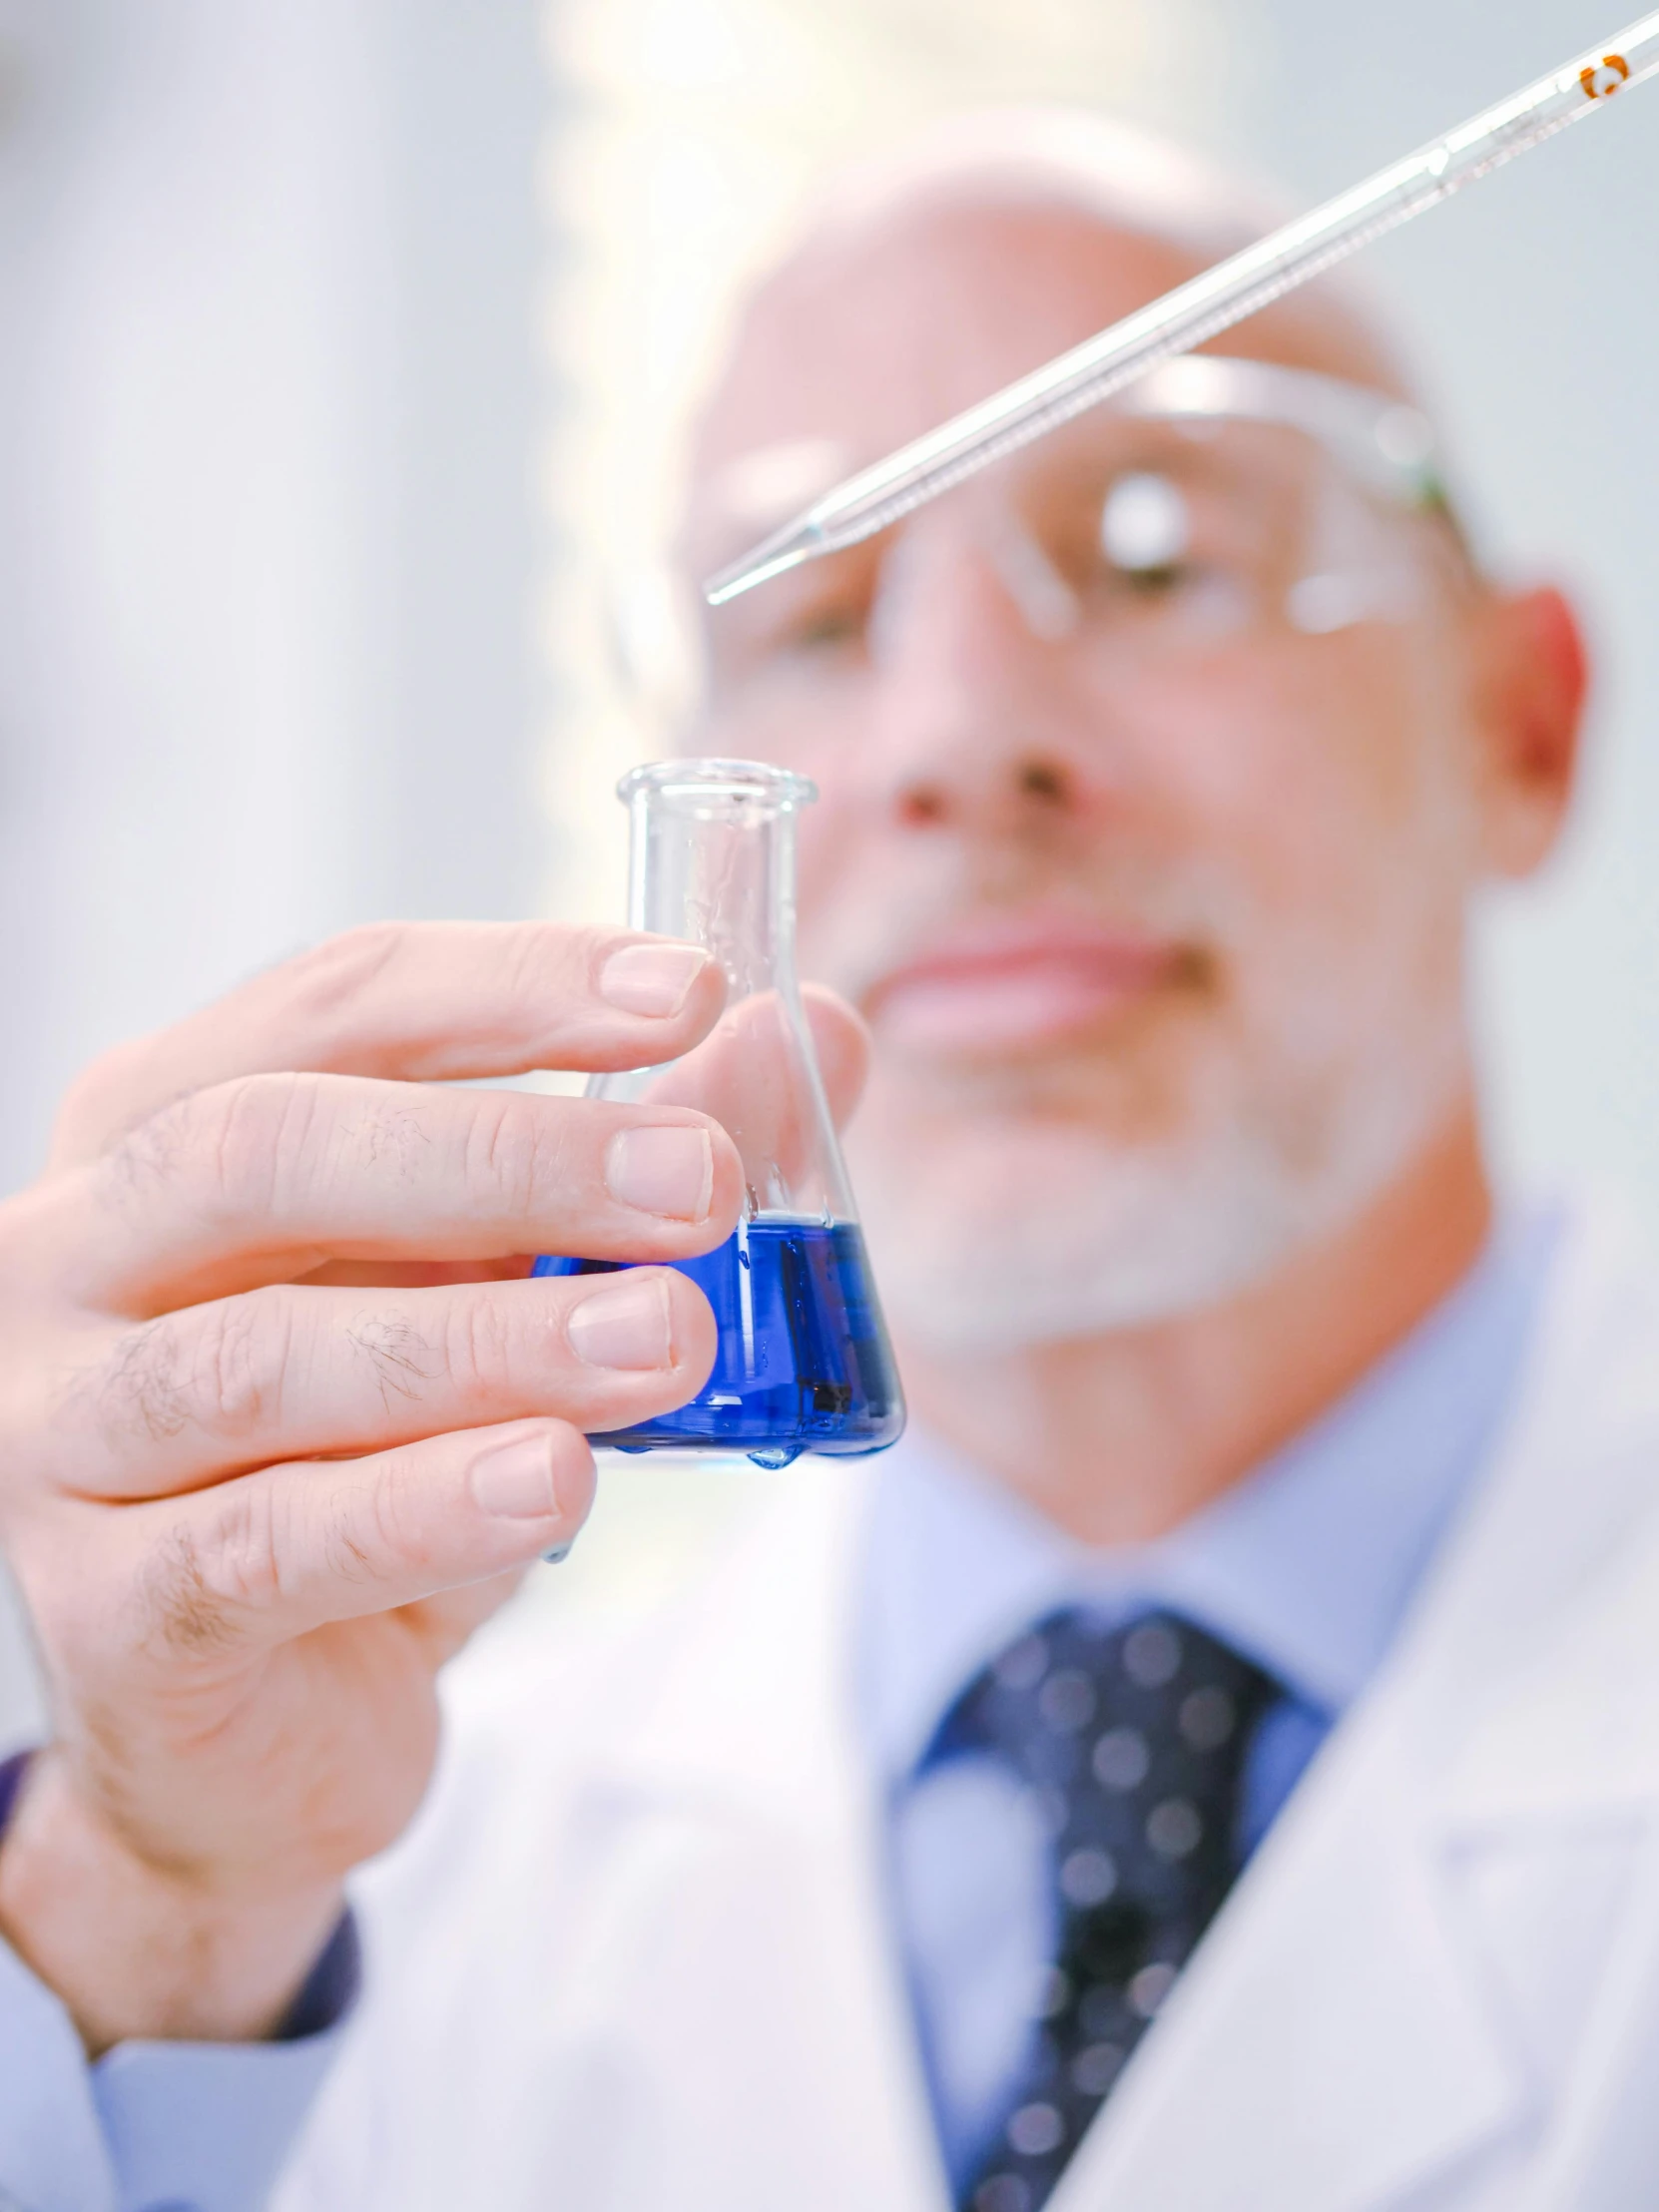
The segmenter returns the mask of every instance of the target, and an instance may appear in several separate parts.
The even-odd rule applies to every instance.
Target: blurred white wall
[[[530,808],[533,304],[541,252],[532,182],[546,103],[534,0],[0,0],[0,917],[9,1075],[0,1093],[0,1189],[34,1165],[54,1096],[73,1067],[109,1040],[169,1018],[304,941],[370,914],[521,912],[533,893],[539,839]]]

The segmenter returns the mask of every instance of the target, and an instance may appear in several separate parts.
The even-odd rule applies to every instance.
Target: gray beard
[[[989,1187],[946,1147],[930,1172],[902,1147],[874,1143],[853,1153],[854,1180],[884,1310],[897,1336],[936,1356],[962,1356],[1130,1330],[1209,1309],[1269,1278],[1295,1255],[1346,1228],[1395,1178],[1448,1112],[1464,1079],[1460,1052],[1408,1074],[1403,1051],[1386,1072],[1373,1065],[1354,1075],[1326,1118],[1320,1142],[1293,1141],[1270,1121],[1234,1117],[1191,1138],[1159,1147],[1114,1146],[1089,1131],[1040,1135],[1041,1176],[1021,1180],[1017,1123],[992,1139],[1002,1179]]]

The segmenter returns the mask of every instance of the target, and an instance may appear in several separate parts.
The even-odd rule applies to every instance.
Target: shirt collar
[[[958,1691],[1009,1639],[1056,1606],[1079,1605],[1113,1618],[1158,1605],[1178,1610],[1257,1661],[1302,1702],[1335,1719],[1367,1683],[1392,1640],[1431,1553],[1499,1432],[1559,1230],[1558,1217],[1541,1212],[1505,1221],[1465,1280],[1339,1402],[1225,1495],[1152,1544],[1103,1548],[1082,1544],[937,1439],[912,1431],[890,1454],[874,1490],[866,1534],[856,1684],[866,1740],[882,1778],[894,1784],[912,1770]]]

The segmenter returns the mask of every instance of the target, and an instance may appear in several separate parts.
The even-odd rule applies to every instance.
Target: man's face
[[[1478,844],[1457,577],[1437,525],[1399,520],[1389,547],[1423,585],[1408,609],[1316,635],[1272,619],[1195,621],[1178,650],[1135,650],[1135,626],[1054,609],[1054,565],[1029,554],[1099,530],[1101,484],[1174,482],[1201,529],[1272,600],[1317,531],[1330,484],[1323,456],[1296,432],[1246,427],[1209,440],[1099,412],[866,546],[778,580],[710,617],[711,689],[697,748],[782,762],[815,778],[823,798],[802,822],[801,968],[851,996],[875,1033],[875,1072],[850,1157],[888,1303],[901,1334],[946,1346],[1079,1335],[1190,1310],[1225,1297],[1358,1211],[1444,1118],[1464,1083],[1461,920]],[[837,474],[887,450],[1193,273],[1180,253],[1055,207],[916,209],[858,243],[820,250],[763,295],[705,428],[686,552],[704,574]],[[1340,320],[1279,309],[1230,337],[1228,348],[1373,383],[1384,373]]]

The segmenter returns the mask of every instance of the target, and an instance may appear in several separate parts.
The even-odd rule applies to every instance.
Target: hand
[[[435,1672],[540,1552],[569,1541],[590,1506],[594,1470],[583,1432],[639,1421],[693,1396],[713,1365],[714,1321],[697,1288],[675,1271],[529,1281],[527,1256],[548,1249],[652,1264],[712,1249],[736,1224],[742,1171],[723,1129],[693,1110],[431,1087],[434,1079],[657,1064],[708,1034],[724,1001],[720,969],[690,949],[615,931],[418,924],[356,933],[275,971],[200,1016],[100,1061],[66,1103],[47,1174],[0,1211],[0,1533],[34,1623],[55,1723],[0,1856],[0,1928],[72,2007],[92,2048],[136,2034],[242,2037],[265,2032],[281,2014],[336,1916],[343,1873],[396,1838],[425,1790],[436,1743]],[[831,1089],[846,1103],[861,1074],[862,1041],[851,1015],[820,997],[814,1007]]]

